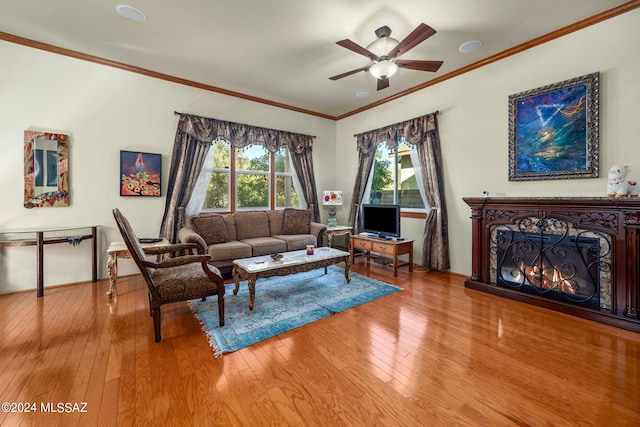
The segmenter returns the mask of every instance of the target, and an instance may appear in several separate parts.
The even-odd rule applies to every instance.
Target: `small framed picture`
[[[598,72],[509,96],[509,181],[521,181],[581,178],[597,178],[599,174],[599,72]]]
[[[161,183],[162,155],[158,154],[130,151],[120,151],[120,196],[130,196],[157,197],[161,196]]]

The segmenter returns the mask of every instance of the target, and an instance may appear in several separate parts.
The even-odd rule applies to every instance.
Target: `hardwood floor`
[[[0,425],[89,426],[93,425],[152,426],[181,425],[290,426],[422,426],[426,425],[529,426],[636,426],[640,425],[640,334],[584,320],[464,288],[463,277],[450,274],[399,271],[397,279],[392,276],[391,269],[373,263],[368,266],[360,258],[352,270],[404,287],[403,291],[338,314],[220,358],[215,359],[205,337],[185,302],[163,307],[163,342],[154,344],[145,286],[140,276],[120,277],[117,298],[107,299],[108,281],[45,289],[45,298],[36,299],[36,291],[0,296],[0,401],[36,405],[34,413],[0,412]],[[83,409],[87,412],[60,413],[42,412],[47,405],[55,409]]]

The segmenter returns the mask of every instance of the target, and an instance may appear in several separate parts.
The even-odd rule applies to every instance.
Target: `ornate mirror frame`
[[[68,176],[69,167],[68,162],[68,135],[64,134],[26,130],[24,134],[24,208],[47,207],[69,207]]]

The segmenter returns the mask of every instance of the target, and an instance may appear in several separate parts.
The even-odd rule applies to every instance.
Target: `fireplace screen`
[[[526,227],[519,223],[519,230],[505,229],[496,230],[495,239],[497,284],[504,287],[517,288],[519,291],[593,307],[600,307],[600,269],[609,267],[608,263],[603,263],[601,239],[592,233],[588,237],[584,233],[568,234],[569,226],[561,221],[542,219],[532,223],[524,220]]]

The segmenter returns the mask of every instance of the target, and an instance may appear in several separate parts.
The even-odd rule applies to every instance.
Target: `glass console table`
[[[44,252],[44,245],[62,243],[67,243],[73,246],[79,245],[83,240],[92,239],[92,281],[97,282],[97,226],[72,226],[68,227],[35,228],[31,229],[0,229],[0,249],[10,246],[36,246],[37,276],[37,296],[41,298],[44,294],[44,282],[43,278],[44,274],[43,262]]]

